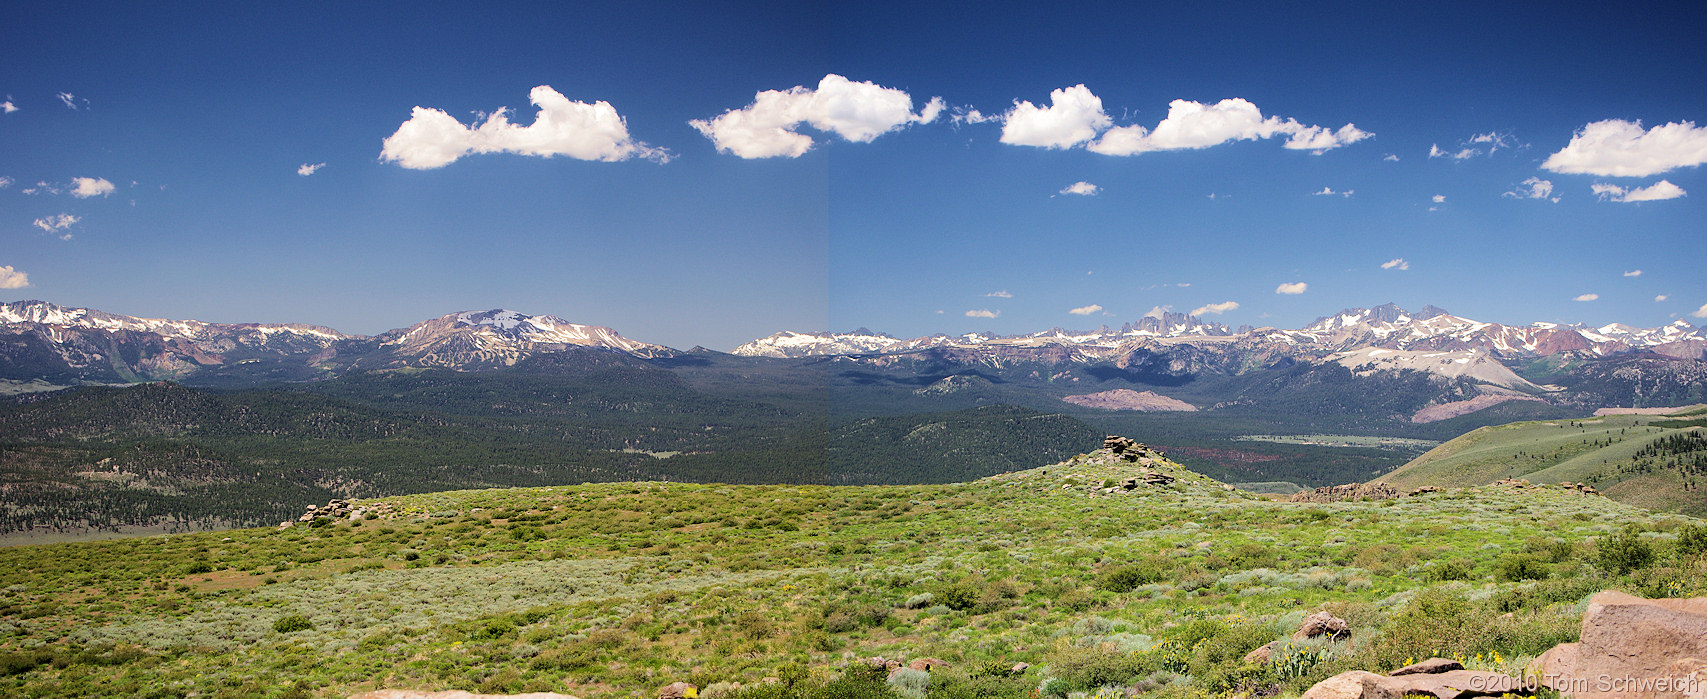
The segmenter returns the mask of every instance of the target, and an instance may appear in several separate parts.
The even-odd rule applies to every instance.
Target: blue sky
[[[457,310],[503,307],[610,326],[637,340],[722,349],[777,331],[869,328],[900,335],[1116,326],[1161,305],[1228,323],[1296,327],[1347,306],[1435,304],[1480,321],[1662,324],[1706,310],[1707,87],[1700,4],[1474,4],[1076,3],[1068,10],[1016,3],[668,4],[401,4],[9,5],[0,22],[0,300],[29,298],[149,317],[313,323],[370,334]]]

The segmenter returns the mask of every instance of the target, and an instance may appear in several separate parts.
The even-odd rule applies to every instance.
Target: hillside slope
[[[1578,482],[1597,487],[1614,499],[1648,508],[1707,515],[1707,492],[1702,491],[1707,474],[1707,428],[1700,417],[1688,412],[1672,416],[1616,415],[1589,418],[1523,422],[1479,428],[1447,442],[1375,480],[1403,489],[1423,486],[1456,487],[1481,485],[1510,477],[1543,484]]]

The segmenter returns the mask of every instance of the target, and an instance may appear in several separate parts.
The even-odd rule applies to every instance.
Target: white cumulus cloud
[[[985,295],[986,297],[1001,298],[1007,299],[1014,297],[1011,293],[1005,290],[992,292]]]
[[[0,103],[0,112],[9,114],[20,110],[9,98],[8,99]]]
[[[1050,107],[1039,107],[1028,101],[1017,101],[1013,107],[1002,116],[1003,128],[1000,141],[1007,144],[1061,149],[1092,141],[1099,132],[1113,124],[1112,119],[1104,112],[1101,100],[1084,85],[1080,84],[1070,87],[1057,89],[1050,92]]]
[[[1391,269],[1408,270],[1410,267],[1408,262],[1402,258],[1396,258],[1380,264],[1381,269]]]
[[[103,178],[73,177],[70,193],[77,198],[91,198],[97,196],[107,196],[115,190],[115,185]]]
[[[530,90],[530,101],[539,108],[534,123],[523,127],[509,122],[509,108],[501,108],[477,126],[463,124],[442,110],[417,106],[394,134],[384,140],[381,159],[412,169],[431,169],[442,167],[470,153],[504,152],[545,157],[561,155],[583,160],[614,162],[641,157],[663,162],[670,158],[667,151],[649,146],[630,137],[623,117],[606,101],[590,103],[573,101],[543,84]]]
[[[1683,197],[1687,194],[1683,189],[1665,179],[1647,187],[1629,188],[1607,183],[1596,183],[1590,186],[1593,193],[1603,200],[1627,203],[1666,200]]]
[[[88,100],[83,100],[68,92],[60,92],[55,95],[68,109],[77,110],[80,102],[86,106]]]
[[[976,309],[965,311],[965,317],[993,319],[999,316],[1000,311],[993,311],[986,309]]]
[[[65,213],[33,220],[33,225],[48,233],[52,233],[66,230],[80,221],[79,217]]]
[[[1206,314],[1221,314],[1240,307],[1238,303],[1233,301],[1227,301],[1225,302],[1208,304],[1193,310],[1189,315],[1196,316],[1200,316]]]
[[[1707,318],[1707,304],[1703,304],[1702,306],[1692,313],[1690,315],[1697,318]]]
[[[1168,115],[1151,130],[1137,124],[1111,128],[1098,140],[1088,146],[1089,150],[1109,155],[1131,155],[1153,151],[1206,148],[1237,140],[1265,139],[1281,135],[1288,136],[1284,148],[1320,153],[1374,136],[1348,123],[1336,130],[1321,126],[1305,125],[1293,119],[1274,116],[1264,117],[1255,104],[1240,98],[1228,98],[1212,105],[1181,99],[1170,102]]]
[[[1535,177],[1530,177],[1520,183],[1511,190],[1504,193],[1504,197],[1524,199],[1538,199],[1547,200],[1557,203],[1561,199],[1553,196],[1554,186],[1551,181]]]
[[[1575,134],[1566,147],[1548,157],[1542,164],[1543,169],[1559,173],[1630,177],[1645,177],[1684,167],[1695,167],[1707,161],[1707,128],[1697,127],[1690,121],[1668,123],[1644,131],[1639,121],[1610,119],[1587,124]]]
[[[1444,203],[1446,196],[1437,194],[1432,196],[1432,201],[1437,204]]]
[[[1296,295],[1305,293],[1307,289],[1307,283],[1303,282],[1296,282],[1292,283],[1283,283],[1277,286],[1275,293],[1286,295]]]
[[[1587,293],[1574,297],[1573,301],[1584,302],[1588,302],[1598,300],[1598,294],[1592,293]]]
[[[1660,295],[1656,295],[1654,299],[1655,302],[1663,302],[1669,299],[1667,295],[1662,294]]]
[[[1623,277],[1638,277],[1642,275],[1643,271],[1639,269],[1628,271],[1623,272]]]
[[[1344,197],[1351,197],[1355,190],[1336,191],[1331,189],[1331,187],[1324,186],[1322,190],[1310,193],[1313,196],[1329,196],[1338,195]]]
[[[15,269],[11,266],[0,266],[0,289],[15,289],[24,288],[30,286],[27,273]]]
[[[326,165],[325,161],[320,163],[312,164],[305,163],[300,165],[296,172],[300,176],[309,176],[314,174]]]
[[[1058,194],[1069,194],[1087,196],[1092,196],[1098,194],[1101,190],[1100,186],[1084,181],[1079,181],[1060,190]]]
[[[881,135],[915,123],[928,123],[935,120],[946,107],[941,97],[932,98],[917,114],[912,111],[912,99],[907,92],[828,73],[814,89],[798,86],[783,91],[768,90],[757,93],[752,103],[745,107],[731,110],[711,119],[689,121],[691,125],[712,141],[718,151],[731,153],[742,158],[799,157],[808,151],[814,143],[812,136],[796,131],[803,124],[840,136],[849,141],[867,143]]]
[[[1071,309],[1068,311],[1070,314],[1083,316],[1092,315],[1102,311],[1103,307],[1097,304],[1090,305]]]
[[[0,189],[4,189],[8,188],[15,183],[14,179],[8,176],[0,176]]]

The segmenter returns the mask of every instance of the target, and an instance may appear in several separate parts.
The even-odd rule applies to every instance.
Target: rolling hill
[[[1508,478],[1526,480],[1536,484],[1585,483],[1618,500],[1648,508],[1700,515],[1707,513],[1707,420],[1702,409],[1694,408],[1667,415],[1609,415],[1589,418],[1533,421],[1478,428],[1441,445],[1376,480],[1400,488],[1477,486]]]

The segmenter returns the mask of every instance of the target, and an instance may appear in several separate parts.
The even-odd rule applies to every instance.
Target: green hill
[[[1461,656],[1472,668],[1511,671],[1553,644],[1575,640],[1580,625],[1576,602],[1607,586],[1660,597],[1703,593],[1707,529],[1682,516],[1661,515],[1567,489],[1484,488],[1380,501],[1304,504],[1272,501],[1229,488],[1159,457],[1135,464],[1100,450],[1055,464],[964,483],[891,486],[733,485],[642,482],[417,494],[356,502],[363,515],[290,526],[0,549],[0,695],[24,697],[341,697],[376,688],[567,693],[589,699],[657,696],[658,687],[685,680],[722,699],[1064,697],[1070,692],[1169,697],[1294,694],[1345,669],[1387,670],[1427,655]],[[1281,647],[1273,664],[1244,663],[1245,653],[1288,636],[1319,609],[1351,624],[1353,643],[1311,641]],[[860,658],[935,659],[948,665],[886,681]]]
[[[1707,474],[1707,428],[1689,416],[1610,415],[1602,417],[1524,422],[1477,429],[1445,443],[1376,480],[1404,489],[1428,485],[1453,487],[1481,485],[1510,477],[1545,484],[1568,482],[1588,483],[1615,499],[1648,508],[1694,514],[1707,514],[1707,493],[1702,490]]]

